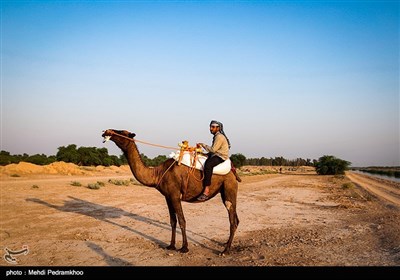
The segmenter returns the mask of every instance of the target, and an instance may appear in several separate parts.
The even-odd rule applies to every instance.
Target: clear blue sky
[[[1,149],[14,154],[56,154],[58,147],[73,144],[108,148],[110,154],[122,154],[113,142],[102,144],[101,132],[108,128],[126,129],[136,133],[139,140],[175,147],[180,141],[187,140],[193,145],[197,142],[211,143],[212,136],[209,132],[209,122],[213,119],[221,121],[232,144],[231,153],[241,153],[247,157],[319,158],[324,155],[332,155],[352,162],[352,166],[400,165],[399,116],[399,1],[53,1],[1,1]],[[139,150],[150,157],[170,154],[169,150],[138,144]]]

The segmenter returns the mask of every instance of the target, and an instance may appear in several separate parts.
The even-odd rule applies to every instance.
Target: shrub
[[[237,153],[239,154],[234,154],[230,156],[230,159],[235,167],[238,168],[242,167],[245,163],[246,162],[246,158],[243,154]]]
[[[101,186],[97,183],[93,184],[92,182],[92,184],[88,184],[87,188],[92,189],[100,189]]]
[[[350,189],[354,188],[354,184],[351,182],[347,182],[343,184],[342,185],[342,189]]]
[[[70,183],[72,184],[70,185],[75,186],[82,186],[80,182],[74,181]]]
[[[335,157],[331,155],[325,155],[321,157],[318,160],[315,165],[317,174],[322,175],[337,175],[344,174],[347,169],[348,171],[349,165],[352,163]]]
[[[132,182],[129,180],[123,180],[109,179],[108,182],[115,185],[123,185],[127,186]]]

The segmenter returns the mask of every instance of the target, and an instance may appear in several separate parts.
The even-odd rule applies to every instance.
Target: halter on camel
[[[191,157],[190,164],[187,178],[183,193],[186,194],[190,175],[192,175],[195,180],[202,181],[204,178],[204,173],[200,179],[196,178],[194,174],[194,170],[196,169],[196,162],[199,154],[203,154],[199,145],[196,145],[196,147],[190,147],[187,140],[177,145],[181,147],[180,150],[180,154],[178,162],[178,165],[180,165],[184,152],[191,152]],[[177,150],[175,147],[166,146],[147,142],[128,137],[124,135],[116,133],[112,130],[108,132],[112,134],[104,137],[103,143],[108,142],[113,135],[117,135],[130,141],[137,142],[149,145],[168,149]],[[165,171],[160,178],[157,184],[157,188],[165,175],[176,162],[176,159]]]
[[[199,179],[194,176],[194,171],[196,167],[198,156],[203,154],[200,146],[198,144],[194,147],[190,147],[186,140],[177,145],[181,147],[180,149],[180,153],[178,161],[178,165],[180,165],[184,152],[190,152],[191,158],[188,172],[187,183],[186,182],[184,193],[186,193],[187,188],[189,180],[189,176],[192,175],[196,180],[201,181],[204,179],[204,175]],[[167,146],[156,144],[151,143],[128,137],[124,135],[116,133],[112,130],[109,130],[110,135],[104,137],[103,143],[108,142],[113,135],[117,135],[130,141],[137,142],[144,144],[153,146],[172,150],[177,151],[176,147]],[[238,175],[234,166],[231,161],[231,170],[235,176],[238,182],[241,182],[241,178]],[[166,170],[161,177],[157,185],[158,186],[162,180],[165,175],[176,162],[176,159]]]

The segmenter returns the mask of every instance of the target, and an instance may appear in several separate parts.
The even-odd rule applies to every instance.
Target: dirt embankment
[[[394,204],[400,208],[400,183],[371,176],[357,173],[353,172],[347,172],[347,177],[352,181],[357,184],[371,193],[380,197]]]
[[[27,175],[70,175],[68,176],[77,175],[84,175],[88,176],[112,174],[125,174],[130,172],[129,165],[123,165],[119,167],[115,166],[103,167],[105,166],[79,166],[72,163],[61,162],[55,162],[48,165],[43,166],[30,163],[26,162],[21,162],[17,164],[11,164],[4,166],[0,166],[0,174],[3,179],[10,177],[10,176],[15,178],[20,177]]]
[[[118,185],[112,182],[132,178],[130,170],[117,172],[105,168],[101,171],[87,170],[93,174],[62,175],[25,172],[14,178],[17,169],[9,170],[1,176],[1,229],[0,233],[1,247],[19,251],[28,245],[29,253],[16,256],[17,264],[11,264],[3,258],[0,265],[45,266],[400,266],[400,212],[396,205],[377,196],[352,183],[346,176],[318,176],[313,172],[297,170],[273,174],[249,175],[258,170],[242,171],[250,173],[242,176],[243,182],[239,184],[238,203],[237,209],[240,223],[233,242],[231,254],[223,257],[219,256],[229,235],[229,224],[226,209],[217,197],[204,203],[196,204],[183,203],[190,251],[185,254],[165,249],[171,238],[168,210],[163,196],[155,189],[132,184]],[[101,182],[99,189],[89,189],[87,184]],[[181,244],[181,233],[177,230],[177,249]]]

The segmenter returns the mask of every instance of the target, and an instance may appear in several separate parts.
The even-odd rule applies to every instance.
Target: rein
[[[127,137],[127,136],[116,133],[113,131],[111,131],[112,136],[113,135],[117,135],[128,140],[132,141],[137,142],[148,145],[163,148],[173,150],[177,150],[177,148],[175,147],[167,146],[156,144],[151,143],[144,141],[132,138]]]
[[[181,154],[183,151],[187,151],[194,152],[194,157],[191,158],[191,165],[189,168],[186,183],[184,187],[183,196],[184,198],[186,195],[190,176],[192,176],[195,180],[199,181],[203,181],[204,177],[204,172],[201,177],[202,178],[196,178],[195,174],[194,174],[197,158],[199,153],[194,149],[190,149],[190,147],[186,148],[188,149],[181,149]],[[128,137],[127,136],[116,133],[114,131],[110,131],[111,135],[116,135],[120,137],[124,138],[130,141],[142,143],[144,144],[167,149],[177,150],[177,148],[175,147],[167,146],[156,144],[151,143],[143,141]],[[173,162],[164,172],[160,178],[156,186],[157,189],[163,178],[166,174],[172,167],[173,165],[177,163],[177,161],[173,161]],[[177,164],[180,165],[180,162]]]

